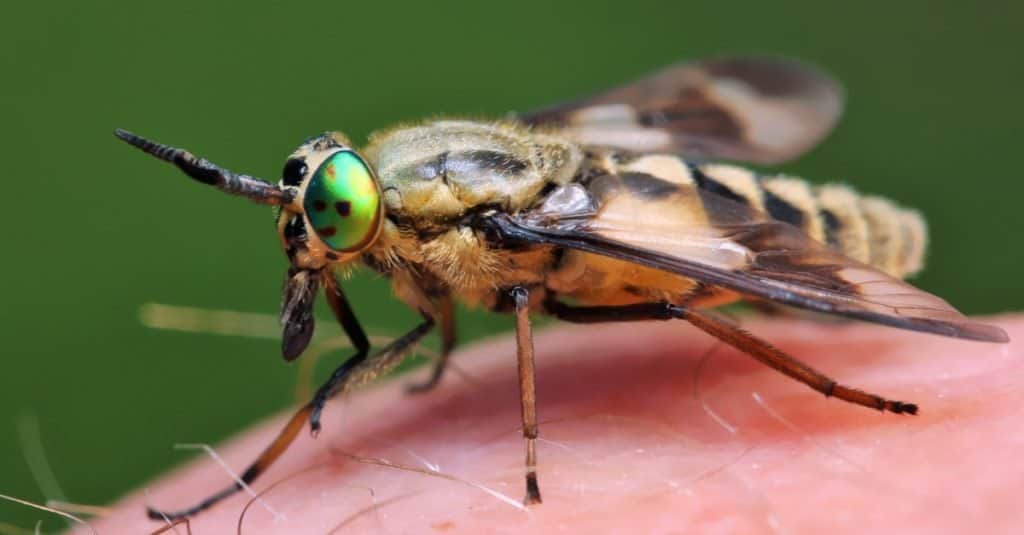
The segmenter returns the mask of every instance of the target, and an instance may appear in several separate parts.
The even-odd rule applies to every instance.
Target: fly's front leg
[[[524,500],[525,504],[542,503],[537,477],[537,463],[536,444],[538,435],[536,404],[535,364],[531,325],[529,315],[529,291],[522,287],[514,287],[510,292],[514,305],[516,324],[517,362],[521,403],[522,432],[526,443],[526,460],[525,465],[526,495]]]
[[[834,397],[852,403],[879,410],[902,414],[916,414],[918,408],[915,404],[886,399],[881,396],[840,384],[824,374],[737,326],[709,314],[686,307],[663,302],[616,306],[577,307],[564,304],[555,300],[548,300],[544,303],[548,312],[558,318],[568,321],[586,323],[625,321],[682,319],[772,368],[806,385],[828,397]]]
[[[320,387],[309,404],[309,421],[311,430],[314,435],[318,433],[321,427],[320,418],[323,408],[330,396],[330,390],[344,379],[351,370],[366,360],[370,349],[370,342],[358,321],[335,277],[328,273],[324,278],[324,284],[325,294],[333,314],[356,349],[356,354],[347,360],[335,370],[325,384]]]
[[[424,321],[406,334],[386,346],[372,357],[368,357],[370,344],[335,278],[329,273],[322,273],[324,289],[332,311],[357,350],[355,355],[344,362],[319,389],[311,401],[296,411],[279,433],[234,484],[204,499],[192,507],[170,513],[149,508],[147,514],[151,519],[172,521],[194,515],[235,494],[254,481],[262,474],[285,452],[308,421],[314,433],[320,429],[319,418],[326,401],[338,394],[387,372],[399,363],[431,329],[434,324],[432,310],[422,311]],[[295,318],[303,319],[306,315],[288,315]]]
[[[454,303],[450,294],[446,294],[437,300],[437,314],[440,325],[441,345],[441,351],[438,359],[433,365],[430,377],[425,382],[409,384],[406,389],[408,393],[415,394],[427,392],[437,386],[448,364],[450,355],[456,345],[456,333]]]
[[[274,439],[240,477],[240,481],[208,497],[192,507],[174,512],[166,512],[150,509],[146,512],[150,518],[156,520],[175,520],[194,515],[233,495],[255,480],[269,468],[289,447],[318,408],[322,409],[324,403],[330,398],[367,382],[392,369],[400,363],[433,327],[434,323],[432,318],[426,317],[422,323],[401,337],[395,340],[373,356],[352,364],[352,358],[338,369],[346,371],[340,374],[336,371],[320,389],[314,399],[298,410]]]

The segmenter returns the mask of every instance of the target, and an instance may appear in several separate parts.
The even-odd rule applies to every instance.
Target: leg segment
[[[599,307],[574,307],[555,301],[545,303],[550,314],[567,321],[589,323],[608,321],[664,320],[675,318],[685,320],[703,331],[740,350],[772,368],[803,383],[828,397],[834,397],[852,403],[879,410],[902,414],[916,414],[918,407],[914,404],[886,399],[880,396],[839,384],[829,377],[740,328],[711,314],[668,303],[648,303],[632,305]]]
[[[241,490],[244,484],[250,484],[269,468],[286,450],[298,435],[315,410],[332,397],[371,380],[395,367],[433,327],[434,321],[428,317],[414,329],[394,341],[372,357],[346,367],[338,368],[347,370],[345,374],[335,373],[318,391],[317,396],[294,414],[279,434],[245,471],[240,478],[242,483],[238,482],[203,500],[194,506],[183,510],[172,512],[162,512],[151,509],[146,512],[151,519],[162,520],[166,517],[172,521],[199,513]]]
[[[318,389],[310,403],[309,419],[311,430],[315,436],[320,430],[320,416],[327,400],[330,396],[330,391],[336,384],[344,379],[351,370],[366,360],[370,349],[370,343],[364,331],[358,321],[336,279],[332,274],[326,273],[324,277],[325,294],[331,309],[337,320],[356,349],[356,354],[335,369],[328,381]],[[392,345],[400,341],[396,340]]]
[[[432,390],[439,382],[448,364],[449,356],[456,344],[456,331],[454,311],[454,303],[450,295],[446,295],[439,299],[437,304],[440,327],[441,341],[441,351],[438,360],[434,363],[430,377],[422,383],[414,383],[407,386],[407,392],[411,394],[423,393]]]
[[[534,351],[529,313],[529,291],[519,286],[510,291],[514,302],[516,323],[517,356],[523,436],[526,442],[526,495],[524,500],[525,504],[542,503],[537,479],[536,444],[538,433],[536,409],[536,396]]]

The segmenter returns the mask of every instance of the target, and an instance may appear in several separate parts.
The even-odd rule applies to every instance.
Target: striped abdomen
[[[613,167],[617,173],[645,173],[669,182],[694,184],[700,188],[748,205],[777,219],[799,227],[813,238],[843,251],[847,256],[880,269],[896,277],[905,278],[922,269],[927,233],[924,221],[918,212],[900,207],[883,198],[861,195],[848,187],[836,184],[812,185],[801,179],[781,175],[761,176],[741,167],[723,164],[692,164],[670,155],[641,155],[627,161],[615,162],[604,161],[602,166]]]

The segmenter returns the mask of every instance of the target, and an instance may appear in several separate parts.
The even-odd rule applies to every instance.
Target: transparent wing
[[[815,68],[793,60],[765,57],[737,57],[676,64],[629,84],[583,99],[520,115],[520,119],[532,125],[560,128],[583,145],[608,146],[641,152],[670,152],[692,159],[724,159],[765,164],[773,164],[794,158],[809,150],[831,131],[842,112],[843,98],[841,87],[831,78]]]
[[[510,239],[554,244],[644,265],[782,304],[909,329],[965,339],[999,342],[1008,341],[1007,334],[998,327],[972,322],[940,298],[912,286],[811,239],[801,229],[771,218],[743,204],[690,185],[679,185],[654,179],[636,180],[625,177],[606,175],[592,179],[587,185],[570,184],[552,192],[536,209],[515,215],[495,215],[487,222]]]

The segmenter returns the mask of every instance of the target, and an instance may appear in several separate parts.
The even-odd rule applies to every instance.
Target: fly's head
[[[355,259],[375,242],[380,235],[383,219],[380,187],[371,167],[360,155],[350,148],[348,141],[339,133],[327,133],[309,140],[298,148],[285,162],[279,187],[283,190],[294,188],[295,195],[291,202],[281,207],[277,219],[277,229],[281,243],[293,266],[299,269],[319,269],[331,264],[345,264]]]
[[[275,207],[278,235],[291,264],[284,285],[280,320],[283,326],[282,351],[284,358],[289,361],[299,357],[310,341],[314,330],[313,304],[319,289],[323,287],[337,315],[345,298],[330,270],[331,266],[349,263],[374,244],[380,234],[383,220],[380,188],[372,169],[364,159],[351,149],[347,140],[341,134],[329,133],[310,139],[296,150],[286,162],[280,183],[275,184],[247,175],[235,173],[187,151],[154,142],[123,130],[116,130],[117,137],[151,155],[173,164],[194,180],[231,194]]]

